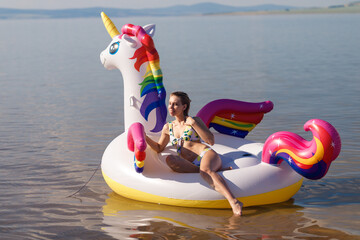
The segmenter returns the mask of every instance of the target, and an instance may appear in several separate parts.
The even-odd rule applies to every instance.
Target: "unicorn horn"
[[[115,25],[107,15],[103,12],[101,12],[101,15],[104,25],[111,37],[112,38],[120,34]]]

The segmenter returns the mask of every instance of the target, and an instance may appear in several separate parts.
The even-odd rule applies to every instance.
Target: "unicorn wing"
[[[265,113],[270,112],[273,108],[273,104],[271,101],[267,101],[258,103],[252,103],[229,99],[218,99],[220,100],[215,100],[207,104],[198,112],[197,116],[200,117],[209,128],[213,127],[217,131],[223,134],[244,138],[259,123],[260,123]]]

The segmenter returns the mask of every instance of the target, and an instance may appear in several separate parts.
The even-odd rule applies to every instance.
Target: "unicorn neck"
[[[140,85],[139,85],[141,78],[141,73],[135,71],[131,71],[127,70],[126,73],[123,73],[124,91],[124,120],[125,130],[128,130],[131,125],[136,122],[140,122],[145,128],[146,132],[150,127],[147,121],[142,116],[140,112],[140,108],[143,102],[143,98],[140,95]]]
[[[133,57],[129,58],[135,61],[129,61],[125,64],[121,66],[120,70],[123,74],[124,82],[124,101],[125,129],[127,129],[135,122],[139,122],[144,125],[145,132],[160,132],[166,121],[167,109],[165,104],[166,92],[162,82],[162,72],[159,65],[159,58],[156,49],[152,48],[150,53],[148,48],[143,46],[135,50]]]
[[[131,125],[136,122],[140,122],[144,127],[146,133],[153,133],[160,132],[166,121],[167,110],[166,108],[165,101],[166,93],[163,87],[160,92],[156,90],[157,86],[154,81],[148,81],[148,78],[143,76],[147,76],[148,72],[147,64],[144,64],[139,71],[130,71],[129,69],[123,73],[124,85],[124,118],[125,130],[128,130]]]

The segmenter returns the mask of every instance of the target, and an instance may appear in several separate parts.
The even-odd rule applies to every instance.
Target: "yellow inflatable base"
[[[115,192],[120,195],[130,199],[147,202],[170,205],[184,207],[207,208],[216,208],[218,209],[231,208],[227,200],[226,199],[216,200],[193,200],[179,199],[169,198],[151,194],[127,187],[114,181],[103,172],[102,173],[104,178],[109,187]],[[302,179],[296,183],[281,189],[256,195],[238,198],[245,206],[253,206],[271,204],[283,202],[289,200],[300,188],[304,179]]]

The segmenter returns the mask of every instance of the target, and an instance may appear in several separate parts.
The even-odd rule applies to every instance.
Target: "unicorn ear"
[[[137,46],[137,42],[129,36],[125,34],[124,34],[122,38],[130,47],[135,48]]]
[[[143,27],[143,28],[149,36],[153,37],[155,33],[155,24],[149,24],[144,26]]]

